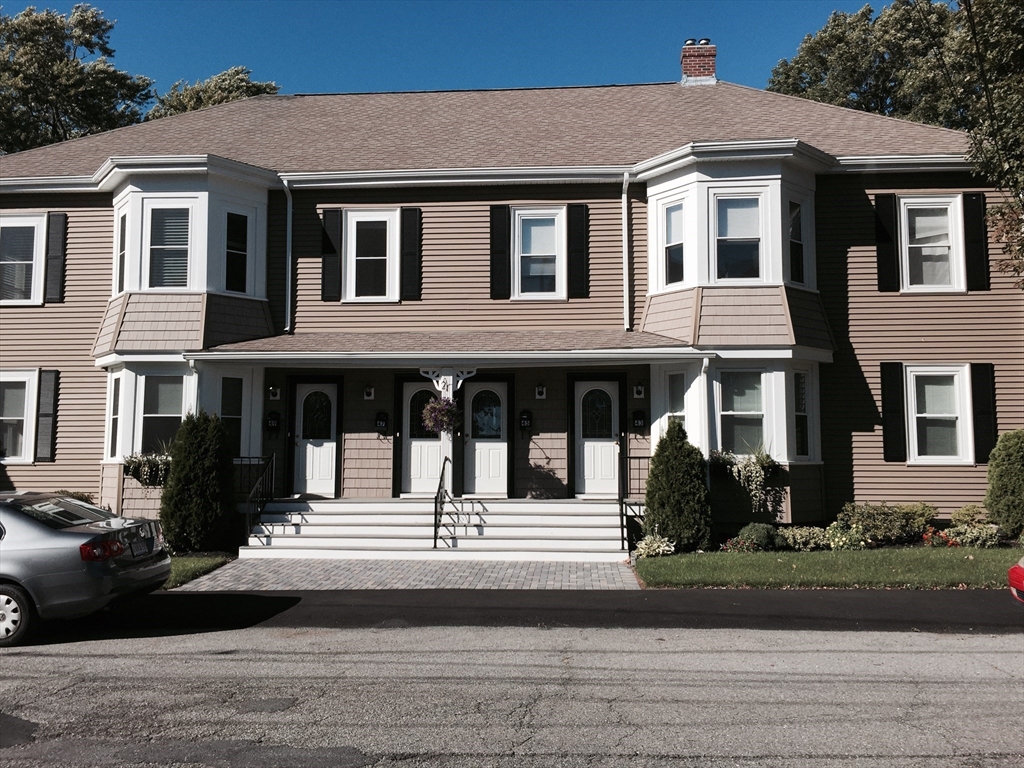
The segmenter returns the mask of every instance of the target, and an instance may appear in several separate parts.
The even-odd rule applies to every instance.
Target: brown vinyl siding
[[[699,289],[687,289],[653,295],[647,298],[647,306],[640,330],[674,338],[688,344],[693,344],[694,315],[695,305],[699,299]]]
[[[555,189],[497,188],[462,190],[409,190],[351,194],[295,192],[294,254],[296,266],[295,332],[302,333],[334,331],[377,332],[433,329],[494,328],[622,328],[623,318],[621,223],[621,199],[617,188],[610,186],[572,186]],[[370,304],[321,301],[321,263],[322,233],[319,213],[326,207],[420,207],[422,211],[422,301]],[[569,202],[583,202],[589,205],[589,298],[558,301],[490,300],[490,263],[489,218],[491,204],[530,205],[563,205]]]
[[[996,416],[999,433],[1024,427],[1024,293],[1012,287],[1012,278],[994,268],[1002,249],[990,240],[991,290],[957,294],[918,294],[880,293],[877,288],[873,198],[875,192],[958,192],[978,190],[969,176],[948,175],[924,177],[927,189],[907,189],[908,176],[850,176],[819,177],[816,201],[819,288],[837,344],[834,364],[821,366],[822,436],[827,506],[833,514],[846,501],[903,503],[928,502],[947,515],[966,503],[981,504],[986,487],[987,466],[914,466],[882,460],[881,398],[879,364],[886,361],[907,363],[956,364],[987,362],[995,365]]]
[[[99,329],[93,349],[93,356],[98,357],[110,353],[115,349],[116,341],[124,311],[128,298],[128,294],[120,294],[110,300]]]
[[[113,218],[108,195],[4,196],[4,212],[30,213],[56,211],[68,213],[65,302],[36,306],[5,306],[0,309],[0,363],[4,369],[55,369],[60,371],[55,462],[4,466],[8,487],[46,491],[65,489],[100,495],[100,464],[102,460],[107,373],[95,367],[91,351],[111,294],[113,255]]]
[[[204,293],[204,336],[202,344],[204,348],[272,335],[273,329],[268,302],[250,297]]]
[[[202,347],[202,316],[203,294],[162,293],[147,292],[129,294],[113,348],[120,352],[196,350]]]
[[[785,297],[789,311],[795,345],[833,350],[835,347],[819,293],[796,288],[785,286]]]
[[[629,225],[630,229],[628,237],[630,270],[632,286],[631,299],[632,303],[630,315],[632,329],[640,328],[648,290],[648,276],[649,278],[647,239],[647,219],[648,209],[646,193],[646,184],[635,184],[630,186],[628,191],[629,207]],[[621,232],[620,230],[619,257],[621,263]],[[621,200],[620,202],[620,219],[621,217]]]
[[[342,468],[342,496],[355,498],[392,497],[392,484],[393,435],[396,415],[392,414],[394,400],[393,387],[394,377],[391,371],[352,371],[347,373],[342,399],[343,407],[343,439],[341,444]],[[374,425],[377,411],[388,412],[390,421],[388,436],[379,436]],[[363,391],[366,386],[374,387],[374,400],[363,400]]]
[[[725,346],[776,346],[791,345],[794,341],[780,287],[706,287],[701,290],[701,302],[696,345],[704,347]]]
[[[567,472],[567,412],[565,370],[537,369],[516,375],[516,409],[532,411],[533,429],[527,438],[518,438],[515,443],[515,498],[562,499],[568,497]],[[538,384],[545,384],[546,398],[541,400],[535,399],[535,389]],[[515,430],[518,426],[515,420],[511,426]],[[517,420],[519,414],[509,414]]]

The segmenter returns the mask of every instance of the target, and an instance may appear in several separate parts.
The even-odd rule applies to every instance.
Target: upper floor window
[[[345,211],[344,265],[343,271],[344,301],[399,301],[399,209],[383,210],[363,210],[353,209]]]
[[[149,288],[188,288],[188,282],[190,234],[190,208],[154,207],[150,209],[149,230]]]
[[[759,371],[721,371],[719,376],[720,386],[720,447],[722,451],[748,455],[764,449],[763,374]]]
[[[0,216],[0,303],[14,305],[37,305],[43,303],[44,284],[45,228],[46,214]]]
[[[962,227],[962,209],[960,196],[901,197],[900,202],[900,255],[903,289],[909,291],[963,290],[965,279]]]
[[[248,216],[228,211],[226,221],[225,289],[231,292],[246,293],[248,288],[248,263],[249,259]]]
[[[566,299],[567,242],[566,237],[566,208],[514,208],[512,282],[512,298],[527,299]]]
[[[182,421],[184,388],[182,376],[144,376],[141,442],[140,450],[143,453],[164,453],[172,441]]]
[[[684,267],[683,202],[665,207],[664,212],[663,247],[664,261],[664,282],[666,286],[682,282],[684,278]]]
[[[125,289],[125,279],[127,252],[127,213],[123,213],[119,216],[117,242],[117,262],[116,293],[122,293]]]
[[[33,458],[36,408],[35,402],[37,393],[38,375],[37,371],[10,371],[0,371],[0,461],[7,463],[31,462]]]
[[[760,197],[728,197],[718,196],[716,201],[716,274],[718,279],[760,279],[761,242]]]
[[[805,279],[804,242],[802,208],[800,203],[789,201],[789,219],[788,224],[790,280],[795,283],[803,284]]]

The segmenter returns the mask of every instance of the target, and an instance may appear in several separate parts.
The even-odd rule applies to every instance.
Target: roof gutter
[[[293,219],[293,198],[288,179],[281,178],[287,202],[286,207],[286,276],[285,285],[286,289],[285,304],[285,317],[284,332],[288,334],[292,333],[292,306],[292,283],[293,261],[292,235]]]

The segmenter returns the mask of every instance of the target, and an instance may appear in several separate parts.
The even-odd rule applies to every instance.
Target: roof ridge
[[[346,96],[390,95],[442,94],[447,93],[483,93],[529,91],[578,90],[606,88],[626,88],[659,86],[677,84],[677,81],[656,81],[654,82],[597,84],[551,86],[520,86],[485,88],[458,88],[414,90],[333,92],[278,94],[274,96],[295,97],[323,97]]]

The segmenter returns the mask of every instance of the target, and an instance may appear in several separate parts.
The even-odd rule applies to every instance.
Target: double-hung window
[[[147,375],[144,379],[144,388],[140,452],[145,453],[163,453],[171,443],[182,421],[184,388],[182,376],[155,376]]]
[[[719,376],[720,388],[720,450],[743,455],[753,454],[764,448],[763,374],[759,371],[721,371]]]
[[[246,293],[248,289],[249,237],[248,226],[249,218],[245,215],[228,211],[226,218],[225,288],[228,292]]]
[[[686,376],[683,372],[676,374],[668,374],[668,422],[678,421],[685,430],[686,426],[685,415]]]
[[[972,460],[969,436],[970,407],[969,376],[966,366],[945,366],[907,365],[906,377],[909,461],[924,463],[958,463]]]
[[[761,224],[760,197],[752,196],[733,197],[715,196],[716,208],[715,216],[716,228],[716,274],[718,279],[758,279],[761,275]]]
[[[684,235],[683,202],[664,207],[663,248],[664,285],[668,286],[682,282],[684,278]]]
[[[513,243],[512,298],[525,299],[566,299],[566,208],[514,208]]]
[[[808,398],[808,372],[798,371],[793,373],[794,391],[795,431],[794,435],[795,449],[795,455],[799,458],[809,458],[811,453],[810,446],[810,432]]]
[[[31,462],[33,458],[35,434],[36,401],[38,382],[38,371],[0,371],[0,460],[4,463],[20,463]]]
[[[399,209],[379,210],[347,209],[345,213],[345,222],[343,279],[344,301],[384,302],[399,301]]]
[[[220,417],[225,429],[229,450],[233,459],[242,456],[242,425],[243,403],[243,379],[235,377],[222,377]]]
[[[37,305],[43,303],[45,240],[45,214],[0,216],[0,304],[11,305]]]
[[[122,293],[125,289],[125,281],[127,254],[127,221],[128,217],[127,213],[122,213],[118,218],[118,222],[116,264],[116,274],[115,293]]]
[[[153,288],[188,288],[190,237],[190,209],[186,207],[150,207],[149,212],[149,235],[148,244],[149,274],[148,287]]]
[[[922,291],[963,290],[965,281],[965,273],[963,247],[962,203],[959,195],[943,196],[900,197],[900,261],[903,289],[907,291]]]
[[[107,458],[116,459],[122,455],[119,438],[120,434],[120,420],[122,385],[122,375],[115,375],[111,379],[109,410]]]
[[[804,243],[802,208],[799,202],[790,201],[788,223],[790,280],[794,283],[803,284],[805,280]]]

